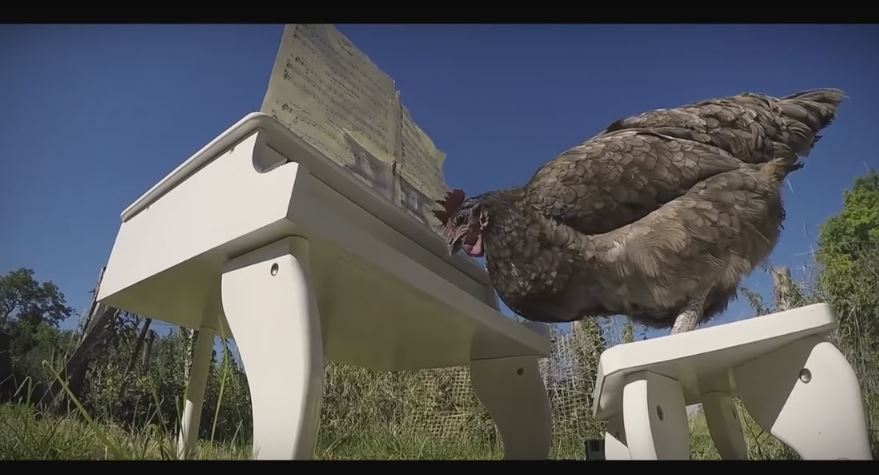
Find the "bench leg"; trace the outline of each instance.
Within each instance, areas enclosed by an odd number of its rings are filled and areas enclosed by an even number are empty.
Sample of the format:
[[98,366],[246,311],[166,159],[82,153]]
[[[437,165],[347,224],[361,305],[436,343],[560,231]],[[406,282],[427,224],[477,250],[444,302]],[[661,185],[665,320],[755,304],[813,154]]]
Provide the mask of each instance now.
[[626,443],[632,460],[660,460],[673,459],[684,460],[689,459],[689,428],[682,388],[679,382],[670,378],[646,371],[642,371],[628,376],[623,391],[623,419]]
[[222,276],[222,301],[224,313],[240,352],[250,388],[253,417],[253,451],[257,459],[309,459],[313,457],[317,437],[318,419],[323,395],[324,361],[321,323],[308,272],[308,240],[297,237],[282,240],[229,262]]
[[871,456],[861,391],[854,371],[836,347],[820,338],[808,337],[738,367],[734,373],[736,384],[745,406],[754,420],[764,429],[797,452],[804,459],[847,459],[870,460]]
[[188,384],[186,389],[183,415],[178,440],[178,458],[187,459],[192,457],[197,440],[206,384],[210,372],[214,335],[213,331],[207,328],[201,328],[198,332],[195,347],[193,352]]
[[605,460],[631,460],[631,455],[627,446],[624,423],[622,415],[618,415],[611,418],[607,421],[607,425],[605,433]]
[[552,424],[548,396],[538,368],[538,358],[534,356],[504,358],[474,360],[470,362],[471,382],[475,393],[490,414],[500,433],[503,442],[505,459],[548,459],[552,438]]
[[701,396],[702,403],[710,434],[717,450],[723,460],[748,460],[748,451],[737,409],[731,397],[727,394],[719,392],[709,392]]

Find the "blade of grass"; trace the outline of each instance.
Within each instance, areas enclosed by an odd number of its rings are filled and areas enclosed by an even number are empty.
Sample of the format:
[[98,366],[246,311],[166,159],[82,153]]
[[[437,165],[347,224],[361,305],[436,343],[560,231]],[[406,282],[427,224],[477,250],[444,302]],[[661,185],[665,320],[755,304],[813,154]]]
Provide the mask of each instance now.
[[67,395],[70,400],[77,408],[80,413],[95,433],[95,434],[105,445],[106,450],[112,449],[114,453],[114,457],[123,458],[121,453],[116,445],[112,443],[103,431],[87,412],[78,399],[73,394],[70,390],[67,384],[56,370],[44,360],[42,365],[51,372]]

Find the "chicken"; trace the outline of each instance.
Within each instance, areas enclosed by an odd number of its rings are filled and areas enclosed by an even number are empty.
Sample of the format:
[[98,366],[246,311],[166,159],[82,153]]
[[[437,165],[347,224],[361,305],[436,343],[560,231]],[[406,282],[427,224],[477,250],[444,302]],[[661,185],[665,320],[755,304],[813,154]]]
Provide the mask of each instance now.
[[807,156],[821,136],[817,134],[834,120],[845,93],[837,89],[816,89],[778,98],[752,93],[708,100],[676,108],[656,110],[618,120],[596,136],[564,152],[542,166],[524,186],[492,191],[468,198],[460,188],[450,191],[433,213],[441,222],[441,232],[452,254],[461,250],[474,257],[484,256],[491,281],[500,299],[512,310],[527,320],[559,323],[600,316],[623,315],[649,327],[672,328],[671,333],[689,331],[723,311],[736,293],[739,283],[768,257],[778,240],[785,214],[781,189],[788,174],[802,167],[801,158]]

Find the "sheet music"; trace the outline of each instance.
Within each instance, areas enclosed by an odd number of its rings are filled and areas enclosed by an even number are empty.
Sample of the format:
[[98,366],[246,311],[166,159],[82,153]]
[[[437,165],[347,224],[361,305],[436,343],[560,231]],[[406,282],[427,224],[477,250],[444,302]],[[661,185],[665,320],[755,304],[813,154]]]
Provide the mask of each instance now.
[[352,138],[381,161],[390,165],[395,159],[393,147],[396,133],[397,109],[396,92],[392,80],[375,66],[331,25],[287,25],[285,29],[261,110],[274,117],[337,163],[352,166],[356,163],[346,136]]
[[406,108],[402,107],[403,114],[401,127],[402,153],[398,169],[402,184],[402,197],[408,208],[413,211],[418,210],[422,221],[429,222],[434,218],[427,219],[431,210],[437,206],[435,200],[443,198],[447,190],[442,173],[442,166],[446,155],[435,147],[434,143],[414,121]]
[[273,116],[292,131],[341,166],[350,169],[353,174],[391,201],[405,209],[421,221],[436,227],[430,211],[435,207],[434,201],[444,196],[446,188],[442,174],[443,153],[437,149],[430,138],[419,128],[401,102],[393,80],[373,63],[332,25],[296,25],[286,25],[261,110]]

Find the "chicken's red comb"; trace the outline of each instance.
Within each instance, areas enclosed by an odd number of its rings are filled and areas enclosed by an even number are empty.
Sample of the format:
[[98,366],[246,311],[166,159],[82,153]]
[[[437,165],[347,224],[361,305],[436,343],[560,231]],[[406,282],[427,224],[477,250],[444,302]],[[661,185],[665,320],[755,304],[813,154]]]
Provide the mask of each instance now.
[[465,197],[464,191],[460,189],[453,189],[447,193],[444,199],[435,201],[443,207],[443,209],[437,209],[433,210],[434,216],[441,221],[444,226],[450,217],[460,208],[464,201]]

